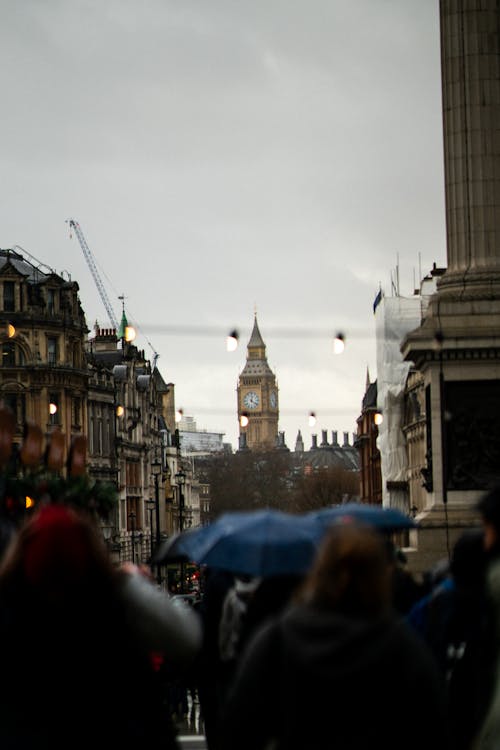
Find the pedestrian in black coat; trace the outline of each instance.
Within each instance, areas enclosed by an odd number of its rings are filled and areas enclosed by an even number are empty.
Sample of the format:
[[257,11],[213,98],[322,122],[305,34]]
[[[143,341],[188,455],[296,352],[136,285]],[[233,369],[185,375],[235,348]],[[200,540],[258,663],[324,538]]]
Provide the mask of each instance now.
[[455,543],[451,555],[449,576],[418,602],[410,612],[407,619],[430,647],[446,681],[451,740],[454,750],[469,750],[487,709],[493,680],[492,631],[492,613],[485,592],[486,555],[483,530],[479,528],[464,531]]
[[431,652],[405,622],[395,614],[391,604],[391,572],[383,541],[375,531],[353,525],[342,525],[330,531],[295,603],[278,618],[263,626],[251,640],[242,657],[233,687],[225,707],[222,731],[222,750],[263,750],[269,746],[281,750],[323,750],[327,747],[343,750],[378,747],[388,750],[444,750],[448,745],[448,735],[444,685]]

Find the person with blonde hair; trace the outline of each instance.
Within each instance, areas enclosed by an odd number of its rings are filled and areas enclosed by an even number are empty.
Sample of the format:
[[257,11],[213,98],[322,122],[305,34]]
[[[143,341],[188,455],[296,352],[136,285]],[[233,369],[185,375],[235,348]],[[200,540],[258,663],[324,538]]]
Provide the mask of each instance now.
[[322,544],[313,566],[294,600],[280,616],[264,625],[253,637],[244,652],[224,710],[221,747],[225,750],[261,750],[271,747],[281,750],[318,750],[333,746],[338,750],[358,750],[365,747],[383,747],[387,750],[422,750],[445,750],[448,740],[444,685],[432,655],[427,647],[393,609],[391,569],[383,539],[375,530],[353,524],[333,526]]

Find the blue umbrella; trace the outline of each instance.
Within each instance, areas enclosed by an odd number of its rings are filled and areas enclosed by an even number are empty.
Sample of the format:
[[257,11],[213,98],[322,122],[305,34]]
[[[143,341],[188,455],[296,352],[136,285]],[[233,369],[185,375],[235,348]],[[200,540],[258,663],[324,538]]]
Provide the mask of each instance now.
[[241,574],[264,577],[268,576],[305,573],[312,563],[322,536],[322,531],[316,522],[312,519],[275,510],[268,510],[226,512],[209,525],[183,532],[178,536],[171,550],[177,554],[184,554],[193,562]]
[[190,559],[188,554],[182,548],[184,533],[174,533],[171,536],[164,540],[154,552],[151,559],[152,564],[159,565],[177,562],[188,562]]
[[393,531],[414,528],[418,528],[417,522],[397,508],[380,506],[380,505],[352,502],[337,506],[323,508],[305,514],[307,518],[315,521],[325,528],[334,523],[343,523],[356,522],[368,525],[384,531]]

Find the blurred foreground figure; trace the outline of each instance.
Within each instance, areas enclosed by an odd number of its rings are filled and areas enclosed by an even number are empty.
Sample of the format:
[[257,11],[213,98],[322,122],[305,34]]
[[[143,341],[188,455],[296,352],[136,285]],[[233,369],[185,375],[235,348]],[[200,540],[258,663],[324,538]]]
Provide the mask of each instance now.
[[435,586],[433,590],[414,605],[407,619],[429,646],[446,681],[451,744],[454,750],[468,750],[484,717],[490,695],[492,670],[491,635],[491,612],[485,596],[485,581],[486,557],[483,531],[479,528],[464,531],[454,544],[447,577]]
[[201,639],[201,629],[195,613],[187,608],[179,608],[135,567],[129,566],[128,571],[115,568],[109,559],[106,547],[91,519],[65,506],[49,504],[30,518],[11,543],[0,565],[0,659],[2,674],[0,685],[0,746],[6,750],[38,750],[99,747],[118,748],[156,747],[165,749],[177,747],[168,714],[165,710],[153,664],[153,655],[159,652],[176,666],[189,664],[198,650]]
[[499,750],[500,746],[500,485],[483,495],[477,506],[482,518],[484,533],[484,544],[488,557],[486,577],[486,593],[491,609],[492,636],[489,652],[490,662],[493,666],[493,673],[488,710],[473,746],[474,750]]
[[348,524],[332,528],[319,551],[317,559],[293,605],[280,616],[267,624],[253,637],[244,653],[225,708],[222,732],[224,750],[261,750],[271,745],[278,750],[319,750],[329,746],[341,750],[375,747],[398,750],[444,750],[447,746],[447,733],[444,685],[428,647],[391,608],[392,583],[390,566],[383,539],[373,530]]

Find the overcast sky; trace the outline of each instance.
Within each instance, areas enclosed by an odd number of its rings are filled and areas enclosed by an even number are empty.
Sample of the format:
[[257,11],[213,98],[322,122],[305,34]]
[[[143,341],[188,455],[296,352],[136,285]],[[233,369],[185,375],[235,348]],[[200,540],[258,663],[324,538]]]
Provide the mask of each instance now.
[[[446,263],[438,0],[4,0],[0,0],[0,87],[1,97],[0,248],[19,246],[46,265],[76,280],[89,327],[111,325],[76,237],[70,238],[67,218],[79,221],[118,319],[123,293],[128,319],[139,329],[137,343],[151,357],[158,352],[158,366],[166,382],[175,382],[176,404],[203,429],[225,432],[225,439],[237,447],[236,388],[256,310],[270,365],[277,376],[280,394],[280,426],[291,449],[300,428],[308,448],[313,433],[355,431],[368,371],[376,379],[373,301],[380,285],[389,294],[391,273],[399,266],[400,293],[410,296],[420,273]],[[225,351],[225,334],[234,327],[241,332],[241,347],[231,355]],[[341,357],[332,353],[331,337],[338,329],[346,334],[346,351]],[[309,428],[307,416],[313,409],[319,418],[315,428]]]

